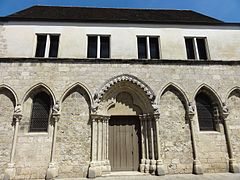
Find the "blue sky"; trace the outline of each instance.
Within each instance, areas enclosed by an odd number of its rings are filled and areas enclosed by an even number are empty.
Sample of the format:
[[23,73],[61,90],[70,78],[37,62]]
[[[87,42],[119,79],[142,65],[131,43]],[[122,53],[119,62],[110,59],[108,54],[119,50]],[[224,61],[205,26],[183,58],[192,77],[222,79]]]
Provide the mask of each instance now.
[[70,6],[78,6],[101,7],[109,7],[130,8],[142,8],[165,9],[191,9],[209,16],[211,16],[224,21],[229,22],[240,22],[240,0],[0,0],[0,16],[4,16],[23,9],[35,5],[47,5]]

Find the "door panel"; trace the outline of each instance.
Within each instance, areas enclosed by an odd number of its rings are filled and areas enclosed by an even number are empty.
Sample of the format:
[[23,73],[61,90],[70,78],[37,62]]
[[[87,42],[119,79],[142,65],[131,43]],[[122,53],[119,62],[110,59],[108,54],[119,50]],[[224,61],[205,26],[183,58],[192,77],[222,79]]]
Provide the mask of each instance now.
[[139,118],[136,116],[113,116],[110,118],[109,125],[109,156],[110,162],[112,169],[112,171],[137,171],[139,166],[139,148],[140,136],[139,122]]

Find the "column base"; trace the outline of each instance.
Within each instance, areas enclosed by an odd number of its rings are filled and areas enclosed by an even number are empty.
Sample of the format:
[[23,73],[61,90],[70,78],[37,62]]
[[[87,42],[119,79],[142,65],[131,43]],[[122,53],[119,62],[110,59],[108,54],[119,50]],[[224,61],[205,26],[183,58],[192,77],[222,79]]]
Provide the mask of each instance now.
[[102,171],[101,162],[91,162],[88,170],[88,178],[94,178],[98,177],[102,175]]
[[155,174],[156,172],[156,160],[150,160],[150,165],[149,170],[150,174]]
[[46,176],[46,180],[50,180],[56,178],[58,175],[58,168],[56,164],[54,163],[50,163],[48,167]]
[[236,163],[234,159],[229,159],[229,172],[234,173],[240,173],[240,168],[237,163]]
[[156,175],[159,176],[164,176],[165,175],[164,166],[161,160],[157,160],[156,167]]
[[102,168],[102,174],[109,174],[111,171],[110,161],[108,160],[104,160],[106,161],[102,161],[101,170]]
[[15,164],[13,163],[9,163],[7,169],[5,171],[3,180],[10,180],[14,179],[16,171],[15,166]]
[[139,168],[141,173],[144,173],[145,167],[145,159],[141,159],[141,163]]
[[147,159],[145,161],[145,167],[144,171],[145,173],[149,173],[150,161],[151,160]]
[[199,160],[194,160],[193,163],[193,174],[200,175],[204,174],[203,173],[202,165],[201,164]]

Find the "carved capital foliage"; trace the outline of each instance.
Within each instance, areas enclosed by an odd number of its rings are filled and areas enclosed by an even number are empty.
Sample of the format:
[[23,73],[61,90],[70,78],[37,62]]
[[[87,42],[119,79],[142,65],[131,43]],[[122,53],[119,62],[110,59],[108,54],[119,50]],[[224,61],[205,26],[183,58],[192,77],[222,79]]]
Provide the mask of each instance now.
[[107,123],[109,121],[110,117],[111,116],[106,116],[93,114],[91,116],[92,122],[102,122]]
[[222,110],[223,120],[225,120],[226,121],[229,114],[229,110],[225,102],[224,104],[223,102],[222,106]]
[[195,107],[195,106],[191,101],[188,106],[188,115],[190,120],[193,120],[193,118],[196,112]]
[[14,113],[13,116],[14,124],[16,122],[20,122],[22,118],[22,114]]
[[58,122],[60,118],[60,113],[53,113],[52,116],[54,122]]

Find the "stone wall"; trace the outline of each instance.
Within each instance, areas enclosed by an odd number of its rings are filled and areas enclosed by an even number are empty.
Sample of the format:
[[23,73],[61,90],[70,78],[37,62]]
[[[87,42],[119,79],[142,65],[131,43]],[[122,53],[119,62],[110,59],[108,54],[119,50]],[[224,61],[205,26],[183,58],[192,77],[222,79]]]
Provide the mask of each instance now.
[[162,95],[160,101],[160,122],[159,120],[160,133],[161,145],[164,163],[166,166],[168,174],[183,173],[192,173],[192,167],[193,157],[192,152],[190,132],[189,125],[188,121],[186,117],[186,113],[184,103],[186,104],[180,94],[176,90],[172,89],[167,89]]
[[236,159],[239,164],[240,164],[240,126],[240,92],[238,89],[234,91],[229,95],[228,100],[229,111],[230,113],[228,117],[229,123],[230,135],[233,148],[233,155]]
[[[135,76],[145,82],[153,90],[157,97],[155,102],[160,103],[160,128],[161,137],[160,137],[164,163],[169,173],[192,173],[192,160],[193,160],[189,126],[186,120],[184,107],[182,96],[177,92],[170,89],[161,93],[169,84],[182,90],[190,102],[194,102],[194,97],[199,88],[204,86],[214,93],[216,92],[220,99],[223,103],[233,87],[240,86],[240,76],[239,65],[216,64],[180,63],[157,63],[153,64],[133,63],[118,63],[108,60],[93,62],[81,60],[77,61],[63,60],[59,59],[55,60],[42,61],[38,60],[25,62],[13,62],[9,59],[0,61],[0,84],[8,84],[16,93],[20,102],[23,106],[23,119],[20,123],[20,129],[18,137],[17,150],[14,161],[17,168],[17,178],[27,179],[32,178],[44,178],[50,159],[52,135],[52,127],[49,125],[49,132],[44,134],[32,134],[27,131],[29,120],[26,115],[29,108],[25,109],[27,101],[24,98],[27,92],[40,83],[50,89],[56,100],[61,100],[64,93],[70,87],[78,82],[84,85],[79,90],[75,90],[65,96],[62,101],[62,115],[59,122],[57,144],[57,160],[59,164],[60,177],[79,176],[86,176],[86,170],[90,158],[91,136],[91,132],[89,122],[89,100],[86,96],[87,91],[93,97],[95,92],[110,78],[121,74],[129,74]],[[197,115],[194,116],[194,126],[198,139],[197,144],[200,160],[204,167],[206,172],[227,172],[227,156],[226,142],[222,126],[219,132],[204,133],[199,131]],[[238,108],[239,101],[237,96],[231,96],[228,101],[230,112],[229,119],[233,119],[230,126],[234,153],[239,163],[240,152],[239,151],[239,134],[238,123],[240,114]],[[10,112],[10,100],[6,101],[1,99],[1,108],[9,107],[4,111],[8,127],[4,134],[12,138],[12,114],[13,106]],[[11,144],[11,140],[9,137],[6,144]],[[10,146],[9,147],[7,156],[9,157],[10,150]],[[2,149],[0,154],[6,154]],[[75,173],[70,175],[70,171]]]
[[59,122],[57,140],[57,161],[59,169],[59,177],[63,178],[76,177],[86,177],[88,168],[90,161],[91,139],[91,125],[89,121],[89,106],[87,101],[89,99],[84,91],[78,87],[73,89],[67,94],[62,103],[62,110],[61,117]]
[[11,147],[13,135],[13,129],[14,131],[12,124],[13,117],[13,113],[15,101],[13,96],[8,90],[4,88],[0,88],[0,178],[2,179],[4,172],[10,160]]
[[199,138],[197,142],[197,147],[199,150],[199,159],[202,164],[202,166],[204,170],[204,172],[209,173],[213,173],[228,172],[228,157],[226,143],[225,136],[222,128],[221,132],[199,132],[198,137],[199,135]]
[[40,86],[39,88],[33,89],[28,93],[23,101],[23,116],[20,122],[19,132],[18,137],[16,153],[15,157],[16,167],[16,179],[25,179],[44,178],[47,170],[50,159],[52,136],[52,126],[49,122],[48,132],[30,132],[30,122],[31,120],[33,96],[44,88]]

